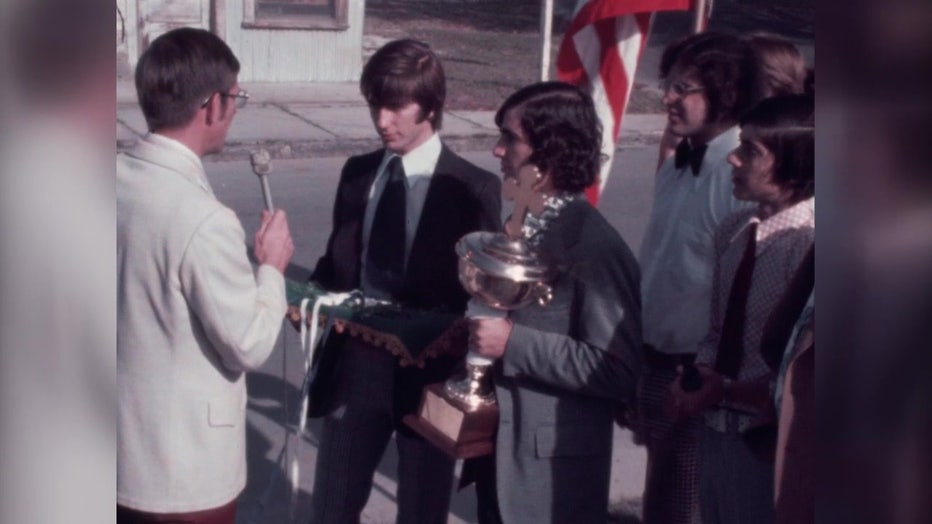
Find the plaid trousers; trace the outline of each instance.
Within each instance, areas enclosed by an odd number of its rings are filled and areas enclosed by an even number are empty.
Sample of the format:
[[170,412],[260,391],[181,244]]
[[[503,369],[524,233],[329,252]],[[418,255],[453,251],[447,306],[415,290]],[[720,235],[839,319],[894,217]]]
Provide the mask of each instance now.
[[639,443],[646,445],[648,453],[647,471],[643,499],[643,524],[697,524],[701,523],[699,505],[699,464],[697,436],[701,421],[699,416],[675,424],[664,412],[664,398],[677,373],[674,368],[647,364],[638,387],[638,407],[636,437]]

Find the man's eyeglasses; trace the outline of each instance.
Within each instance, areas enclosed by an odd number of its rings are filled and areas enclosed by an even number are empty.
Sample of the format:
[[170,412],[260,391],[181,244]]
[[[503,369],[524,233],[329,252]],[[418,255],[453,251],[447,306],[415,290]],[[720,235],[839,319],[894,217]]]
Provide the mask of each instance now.
[[[226,93],[218,93],[221,97],[228,98],[235,98],[235,104],[238,109],[245,107],[249,99],[249,94],[244,90],[240,90],[239,92],[234,94]],[[210,96],[208,96],[201,105],[202,108],[207,106],[210,100]]]
[[693,94],[705,91],[705,87],[693,87],[681,81],[672,82],[665,80],[659,84],[660,89],[665,93],[671,92],[678,97],[682,97]]

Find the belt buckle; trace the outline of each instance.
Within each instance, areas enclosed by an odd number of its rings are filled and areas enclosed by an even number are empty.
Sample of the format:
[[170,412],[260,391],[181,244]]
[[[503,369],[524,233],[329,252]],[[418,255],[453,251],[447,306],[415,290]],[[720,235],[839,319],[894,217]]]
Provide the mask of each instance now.
[[720,433],[737,433],[739,424],[738,415],[730,410],[719,407],[706,412],[704,417],[706,426]]

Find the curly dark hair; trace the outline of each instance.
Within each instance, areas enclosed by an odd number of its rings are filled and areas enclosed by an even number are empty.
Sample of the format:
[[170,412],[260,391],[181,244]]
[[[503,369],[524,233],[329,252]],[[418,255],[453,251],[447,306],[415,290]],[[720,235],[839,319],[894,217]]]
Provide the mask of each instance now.
[[597,180],[603,156],[601,152],[602,136],[602,127],[590,95],[575,86],[561,82],[552,81],[532,84],[520,89],[508,97],[495,115],[495,124],[501,127],[506,113],[513,109],[521,109],[520,124],[529,144],[533,150],[529,160],[543,171],[550,174],[554,188],[561,191],[578,192],[590,186]]
[[660,69],[661,77],[666,79],[674,69],[683,69],[687,71],[694,71],[702,87],[709,104],[708,122],[737,122],[743,114],[763,97],[760,64],[757,56],[750,44],[736,36],[722,33],[706,32],[689,36],[671,44],[665,49],[661,59]]
[[785,95],[766,99],[746,114],[739,124],[743,127],[752,126],[756,129],[761,142],[774,156],[773,177],[776,184],[791,191],[794,201],[801,201],[814,195],[815,190],[814,127],[815,121],[813,96],[808,95]]

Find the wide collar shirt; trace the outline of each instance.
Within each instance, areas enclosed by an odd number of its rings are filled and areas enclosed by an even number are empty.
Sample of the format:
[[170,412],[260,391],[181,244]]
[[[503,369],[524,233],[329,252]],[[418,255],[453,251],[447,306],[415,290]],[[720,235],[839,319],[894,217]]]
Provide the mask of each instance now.
[[[438,134],[434,133],[427,141],[408,153],[400,157],[404,168],[406,185],[405,256],[406,265],[408,259],[426,199],[431,179],[435,171],[442,149],[442,144]],[[374,218],[378,204],[389,178],[387,167],[392,158],[399,156],[386,149],[385,154],[377,170],[376,176],[370,189],[365,214],[362,234],[361,273],[361,282],[363,290],[368,288],[366,267],[369,242]]]
[[732,194],[732,167],[727,161],[727,156],[739,143],[739,129],[735,125],[710,141],[699,173],[695,176],[690,167],[676,168],[672,156],[664,162],[656,176],[653,206],[640,253],[644,341],[659,351],[670,354],[695,353],[698,344],[708,332],[714,261],[714,235],[720,224],[737,211],[750,209],[754,204],[738,201]]
[[770,315],[781,298],[814,240],[815,232],[815,205],[812,197],[763,220],[758,219],[754,210],[739,213],[724,222],[715,240],[717,257],[714,277],[711,316],[707,335],[699,347],[696,363],[714,367],[732,285],[752,231],[751,224],[757,223],[756,233],[755,262],[746,307],[742,343],[742,357],[737,380],[751,380],[769,374],[770,370],[760,351],[764,327]]

